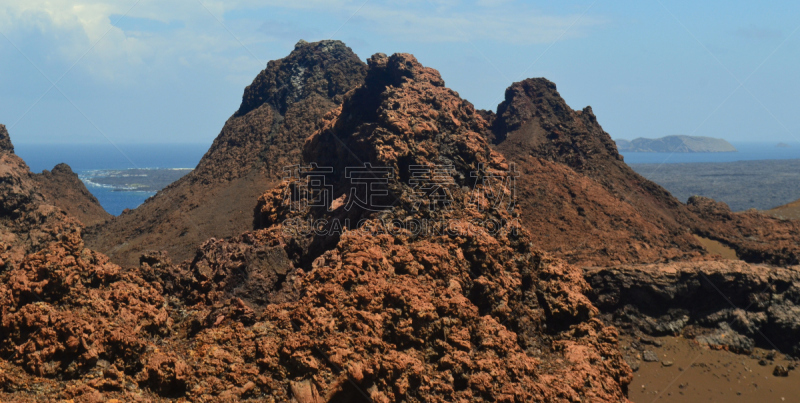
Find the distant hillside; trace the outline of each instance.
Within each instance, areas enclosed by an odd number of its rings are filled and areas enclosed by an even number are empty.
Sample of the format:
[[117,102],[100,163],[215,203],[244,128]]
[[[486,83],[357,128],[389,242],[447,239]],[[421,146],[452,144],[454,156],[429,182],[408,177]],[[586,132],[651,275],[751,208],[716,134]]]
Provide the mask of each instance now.
[[619,151],[628,152],[679,152],[683,153],[706,152],[737,152],[736,148],[724,139],[720,139],[707,137],[681,135],[673,135],[656,139],[638,138],[631,141],[619,139],[615,141]]

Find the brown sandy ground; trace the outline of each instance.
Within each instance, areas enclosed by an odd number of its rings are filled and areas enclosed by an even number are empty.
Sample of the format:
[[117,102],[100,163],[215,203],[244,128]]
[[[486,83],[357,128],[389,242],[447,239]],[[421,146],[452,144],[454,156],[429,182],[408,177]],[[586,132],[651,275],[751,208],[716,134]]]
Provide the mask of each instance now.
[[[788,376],[777,376],[773,374],[777,366],[788,368],[799,365],[797,361],[790,360],[783,354],[756,348],[751,355],[741,355],[722,350],[715,350],[681,337],[665,337],[638,339],[625,335],[621,341],[622,348],[634,368],[638,366],[629,390],[629,398],[635,402],[727,402],[746,403],[777,402],[800,402],[800,372],[796,369],[788,371]],[[643,361],[643,351],[654,352],[658,359],[655,363]]]

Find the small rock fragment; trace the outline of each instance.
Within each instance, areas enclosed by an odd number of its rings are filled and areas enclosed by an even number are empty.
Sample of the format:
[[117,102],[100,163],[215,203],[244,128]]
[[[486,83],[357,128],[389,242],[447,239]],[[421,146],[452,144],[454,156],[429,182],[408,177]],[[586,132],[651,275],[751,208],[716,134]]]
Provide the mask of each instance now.
[[778,365],[774,368],[773,373],[773,375],[777,377],[787,377],[789,372],[787,368],[782,365]]
[[650,350],[647,350],[643,351],[642,356],[643,360],[647,362],[656,362],[660,361],[656,353]]

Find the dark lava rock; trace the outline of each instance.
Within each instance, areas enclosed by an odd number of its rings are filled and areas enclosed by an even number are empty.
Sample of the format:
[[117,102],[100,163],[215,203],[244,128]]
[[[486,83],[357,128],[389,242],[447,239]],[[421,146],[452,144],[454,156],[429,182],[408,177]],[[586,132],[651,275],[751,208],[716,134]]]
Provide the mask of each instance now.
[[800,272],[797,267],[783,268],[750,264],[738,261],[720,261],[716,262],[689,262],[635,266],[619,266],[607,268],[588,268],[584,271],[586,279],[592,286],[590,297],[602,311],[611,314],[615,323],[633,325],[634,329],[653,335],[659,335],[666,331],[682,333],[712,347],[750,354],[757,343],[764,348],[778,347],[783,353],[794,354],[800,350]]
[[625,355],[624,358],[625,362],[628,364],[631,369],[631,370],[635,372],[639,370],[641,361],[636,358],[629,355]]
[[787,377],[789,374],[789,370],[785,367],[781,365],[776,365],[773,371],[773,375],[777,377]]
[[5,125],[0,124],[0,151],[14,153],[14,147],[10,139],[10,136]]
[[663,346],[663,342],[657,339],[653,338],[645,337],[641,337],[639,340],[641,343],[654,346],[659,347]]
[[658,355],[654,352],[650,350],[644,350],[642,354],[642,359],[646,362],[658,362],[659,360]]

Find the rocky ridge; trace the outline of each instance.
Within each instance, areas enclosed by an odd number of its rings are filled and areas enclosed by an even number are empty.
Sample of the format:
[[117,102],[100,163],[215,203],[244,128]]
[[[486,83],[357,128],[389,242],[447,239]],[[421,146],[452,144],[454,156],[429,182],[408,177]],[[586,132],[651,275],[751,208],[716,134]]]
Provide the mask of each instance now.
[[137,209],[89,230],[86,237],[88,246],[105,253],[118,263],[131,266],[138,265],[139,256],[152,250],[165,250],[177,261],[190,258],[201,243],[212,237],[230,237],[252,228],[252,212],[257,198],[266,190],[278,184],[285,173],[283,168],[300,163],[302,145],[308,135],[314,131],[316,122],[326,113],[342,101],[344,94],[363,81],[366,66],[349,48],[339,41],[324,41],[315,43],[300,42],[286,58],[270,62],[245,91],[240,108],[225,124],[219,135],[194,171],[164,189]]
[[491,124],[491,132],[485,135],[496,144],[496,149],[525,172],[518,180],[521,219],[550,251],[577,264],[649,263],[679,258],[690,258],[702,255],[702,247],[691,236],[691,224],[694,218],[685,206],[658,185],[638,175],[625,164],[612,139],[600,126],[590,107],[576,111],[570,108],[557,91],[555,84],[545,79],[537,78],[515,83],[506,90],[506,96],[496,113],[483,112]]
[[66,234],[81,232],[84,220],[91,223],[103,220],[108,215],[69,167],[63,164],[56,166],[52,173],[46,171],[41,174],[33,174],[23,160],[16,155],[6,128],[0,124],[0,239],[3,265],[12,267],[22,260],[25,255],[37,251]]
[[[87,322],[73,343],[66,333],[71,327],[47,327],[66,345],[41,343],[46,353],[19,347],[23,339],[10,336],[1,341],[14,351],[29,351],[39,357],[39,367],[8,372],[5,393],[12,398],[37,398],[28,391],[32,384],[45,391],[64,386],[58,397],[91,400],[101,396],[156,400],[182,396],[191,400],[330,401],[506,401],[598,399],[621,401],[631,372],[619,355],[616,330],[593,318],[597,311],[583,294],[588,288],[577,268],[532,249],[529,235],[505,209],[490,209],[486,194],[470,187],[452,186],[452,209],[435,209],[399,174],[412,165],[453,162],[452,178],[459,186],[480,168],[504,170],[508,164],[475,130],[487,125],[473,107],[446,88],[437,71],[421,66],[411,55],[371,57],[365,84],[347,96],[342,107],[331,112],[304,147],[305,164],[330,155],[333,143],[351,149],[339,159],[397,168],[398,176],[388,177],[387,188],[397,202],[376,211],[362,208],[346,210],[345,178],[332,178],[335,201],[330,210],[305,207],[294,211],[283,194],[298,182],[286,181],[260,198],[257,220],[263,228],[226,240],[209,240],[198,251],[195,259],[175,265],[163,254],[147,254],[136,271],[122,271],[83,248],[77,237],[71,238],[71,253],[52,245],[46,258],[28,257],[30,263],[9,277],[29,279],[12,289],[39,289],[25,284],[59,283],[68,285],[53,290],[76,297],[39,296],[47,303]],[[320,244],[314,235],[301,235],[286,227],[286,218],[331,218],[357,216],[380,234],[344,229],[335,244]],[[428,235],[391,230],[382,223],[409,218],[442,218],[465,231]],[[42,306],[29,298],[10,302],[15,312],[3,313],[4,322],[16,327],[14,313]],[[82,315],[97,319],[131,311],[116,333]],[[490,219],[506,223],[492,231],[479,227],[468,227],[472,221]],[[119,339],[135,321],[136,345]],[[60,268],[59,262],[98,267],[74,272]],[[100,303],[124,298],[127,305]],[[52,371],[66,366],[74,372]]]
[[[547,80],[535,79],[513,85],[497,114],[477,110],[447,87],[437,71],[422,66],[411,54],[376,54],[351,89],[309,113],[318,117],[303,144],[300,129],[291,136],[291,161],[308,168],[307,174],[325,177],[329,206],[315,206],[293,197],[306,185],[304,174],[265,185],[252,200],[246,229],[232,237],[207,239],[183,262],[171,252],[151,252],[139,257],[137,266],[120,267],[83,245],[78,222],[54,206],[53,220],[33,220],[8,232],[43,234],[33,246],[8,247],[0,274],[0,359],[0,399],[18,401],[101,401],[112,398],[128,401],[279,401],[314,402],[361,401],[626,401],[631,372],[620,351],[618,326],[632,332],[678,332],[720,348],[738,349],[759,332],[783,332],[779,348],[794,351],[796,269],[777,269],[715,259],[704,252],[691,234],[702,228],[718,228],[732,246],[761,252],[743,258],[788,262],[793,224],[730,213],[710,202],[684,206],[662,189],[630,172],[589,109],[571,111]],[[287,134],[260,117],[285,110],[284,123],[295,105],[331,89],[323,69],[309,77],[292,63],[273,62],[246,92],[235,122],[250,122],[260,133]],[[257,171],[240,167],[254,161],[237,143],[260,149],[258,136],[236,129],[222,134],[212,149],[233,157],[210,165],[193,179],[210,187],[233,183]],[[0,189],[2,222],[14,227],[21,213],[40,208],[43,197],[28,190],[23,162],[7,152],[0,161],[6,176]],[[485,178],[512,171],[513,162],[537,179],[517,189],[518,201],[529,200],[540,216],[496,206],[496,198],[514,194],[507,181],[495,186]],[[365,177],[386,191],[370,205],[360,205],[346,168],[389,168]],[[316,60],[341,47],[336,42],[300,43],[289,60]],[[674,259],[712,260],[642,266],[623,265],[583,270],[576,265],[650,262]],[[443,193],[425,193],[414,181],[430,180],[444,175]],[[740,310],[708,297],[708,283],[718,287]],[[573,223],[588,235],[587,249],[562,245],[584,239]],[[278,161],[289,152],[267,147],[268,158]],[[410,222],[429,222],[429,232],[413,231]],[[311,87],[294,85],[293,77],[308,77]],[[307,222],[323,223],[324,234],[303,225]],[[763,285],[765,289],[747,301],[743,296]],[[669,304],[664,309],[646,310],[655,301]],[[759,240],[752,235],[766,224],[778,235],[761,230]],[[297,91],[315,87],[309,98]],[[744,344],[719,343],[726,337]],[[287,77],[294,90],[281,88]],[[782,236],[786,244],[769,246]]]

